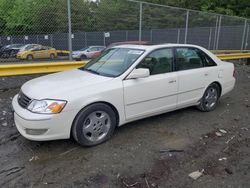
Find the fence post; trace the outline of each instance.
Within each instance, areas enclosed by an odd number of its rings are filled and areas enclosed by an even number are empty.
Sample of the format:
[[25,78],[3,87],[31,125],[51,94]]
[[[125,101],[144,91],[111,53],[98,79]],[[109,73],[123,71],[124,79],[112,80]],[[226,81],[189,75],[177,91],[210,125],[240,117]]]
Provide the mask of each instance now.
[[181,43],[180,42],[180,29],[178,29],[177,36],[177,44]]
[[209,39],[208,44],[208,48],[209,50],[211,46],[211,42],[212,32],[212,28],[210,26]]
[[53,45],[53,34],[50,34],[50,43],[51,47],[55,47]]
[[36,37],[37,44],[39,44],[39,36],[37,34]]
[[244,44],[246,31],[247,23],[247,19],[245,19],[243,32],[242,37],[241,50],[245,49],[244,48]]
[[106,41],[105,32],[103,32],[103,45],[106,46]]
[[218,50],[219,41],[220,35],[221,26],[221,22],[222,16],[219,17],[218,30],[217,37],[216,46],[216,50]]
[[67,4],[68,16],[68,39],[69,55],[69,60],[72,60],[72,35],[71,20],[71,0],[67,0]]
[[186,16],[186,20],[185,33],[184,43],[186,44],[187,42],[188,29],[189,21],[189,10],[187,10]]
[[214,40],[213,49],[214,51],[216,47],[217,35],[218,21],[218,16],[216,16],[216,22],[214,34]]
[[150,42],[153,43],[153,29],[151,29],[150,32]]
[[246,50],[248,46],[249,33],[250,25],[248,25],[247,30],[245,44],[244,49]]
[[140,5],[140,9],[139,20],[139,41],[141,41],[142,35],[142,10],[143,6],[142,8],[142,2],[140,2],[139,5]]
[[87,41],[87,32],[85,32],[85,37],[84,35],[85,39],[85,46],[86,48],[88,44]]

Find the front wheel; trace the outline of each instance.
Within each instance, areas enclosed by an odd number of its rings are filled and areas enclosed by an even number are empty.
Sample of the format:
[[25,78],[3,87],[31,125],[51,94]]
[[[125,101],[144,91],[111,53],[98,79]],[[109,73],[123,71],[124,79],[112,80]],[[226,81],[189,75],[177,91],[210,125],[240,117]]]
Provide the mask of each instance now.
[[105,104],[101,103],[97,103],[87,107],[80,111],[75,120],[73,124],[72,130],[72,134],[74,138],[80,145],[87,146],[93,146],[102,143],[110,138],[112,135],[116,126],[116,115],[112,108],[109,106]]
[[33,61],[33,55],[29,54],[27,57],[27,60],[31,61],[32,59]]
[[210,85],[206,90],[198,106],[196,107],[200,110],[204,112],[214,111],[213,110],[215,109],[218,102],[218,101],[220,94],[220,89],[218,85],[214,83]]
[[80,58],[80,60],[84,60],[88,59],[86,55],[81,55]]

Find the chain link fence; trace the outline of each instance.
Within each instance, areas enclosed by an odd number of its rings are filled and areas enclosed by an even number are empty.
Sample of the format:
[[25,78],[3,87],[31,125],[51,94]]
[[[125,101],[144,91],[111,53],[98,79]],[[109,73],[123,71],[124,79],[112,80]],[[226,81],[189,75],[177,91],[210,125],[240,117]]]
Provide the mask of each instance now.
[[[147,41],[154,44],[169,43],[184,43],[200,45],[211,50],[250,50],[250,20],[248,19],[191,10],[131,0],[116,1],[112,0],[91,1],[81,0],[16,0],[2,0],[0,7],[0,46],[2,47],[0,51],[0,62],[38,61],[51,60],[59,61],[72,59],[68,52],[75,51],[92,46],[107,46],[115,42],[134,41]],[[22,56],[19,54],[26,54]]]

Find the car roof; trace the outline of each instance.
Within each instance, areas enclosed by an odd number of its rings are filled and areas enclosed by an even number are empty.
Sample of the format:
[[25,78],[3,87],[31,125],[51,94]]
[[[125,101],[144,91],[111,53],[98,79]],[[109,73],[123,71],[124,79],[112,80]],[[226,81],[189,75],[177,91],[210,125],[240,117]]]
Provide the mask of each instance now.
[[169,43],[165,44],[151,45],[140,45],[128,44],[120,45],[112,47],[113,48],[129,48],[133,49],[148,50],[152,50],[160,48],[169,47],[190,47],[201,48],[200,46],[189,44],[180,44]]
[[208,50],[202,47],[197,45],[187,44],[173,44],[170,43],[166,44],[150,45],[122,45],[111,47],[112,48],[127,48],[132,49],[143,50],[148,52],[162,48],[173,47],[190,47],[197,48],[205,52],[215,61],[218,62],[220,62],[220,59],[211,52]]
[[87,48],[94,47],[106,47],[104,46],[100,46],[102,45],[98,46],[90,46]]

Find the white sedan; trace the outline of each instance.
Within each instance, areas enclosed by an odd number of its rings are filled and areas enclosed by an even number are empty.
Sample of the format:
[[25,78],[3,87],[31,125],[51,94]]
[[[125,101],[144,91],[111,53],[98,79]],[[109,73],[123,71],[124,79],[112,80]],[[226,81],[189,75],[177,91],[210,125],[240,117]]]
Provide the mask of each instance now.
[[123,45],[114,47],[106,51],[98,58],[89,62],[85,67],[40,77],[27,82],[22,87],[20,93],[15,96],[12,103],[14,111],[14,116],[16,127],[21,134],[28,139],[33,140],[40,141],[60,139],[68,139],[72,135],[75,140],[80,144],[86,146],[96,145],[105,141],[110,138],[116,127],[136,120],[155,115],[164,113],[189,106],[196,106],[202,111],[210,111],[214,110],[220,97],[232,90],[235,84],[234,67],[233,63],[223,62],[210,52],[202,47],[191,45],[170,44],[149,46],[139,45]]

